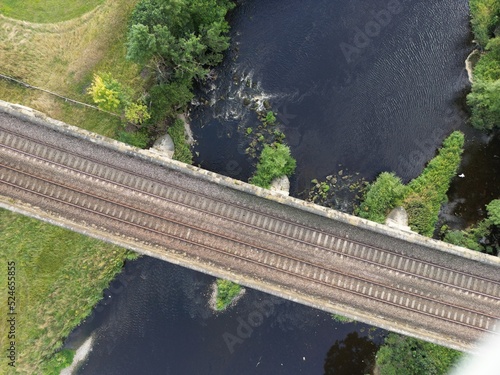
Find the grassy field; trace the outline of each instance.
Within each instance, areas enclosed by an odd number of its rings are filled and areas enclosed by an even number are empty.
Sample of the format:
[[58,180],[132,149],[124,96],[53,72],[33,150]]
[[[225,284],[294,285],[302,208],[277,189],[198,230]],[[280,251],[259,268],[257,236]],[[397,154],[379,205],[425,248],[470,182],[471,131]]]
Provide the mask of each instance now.
[[40,23],[45,23],[69,20],[80,16],[85,13],[90,11],[103,2],[103,0],[70,1],[52,0],[2,0],[0,7],[0,14],[17,19]]
[[[72,356],[66,352],[58,352],[63,340],[102,297],[102,291],[122,268],[124,260],[130,255],[128,251],[0,209],[0,262],[6,271],[0,273],[0,285],[7,285],[7,263],[14,260],[16,266],[16,291],[17,303],[16,349],[18,354],[16,371],[12,371],[4,354],[0,361],[0,374],[57,374],[58,370]],[[128,20],[137,0],[35,1],[5,0],[0,6],[0,73],[17,78],[32,85],[42,87],[73,99],[92,104],[91,97],[85,93],[94,72],[107,71],[139,94],[143,85],[138,66],[125,60],[125,39]],[[32,107],[62,121],[111,137],[122,127],[120,119],[98,111],[69,103],[51,95],[0,79],[0,99]],[[3,354],[7,351],[7,322],[3,318],[0,327],[0,348]],[[3,301],[0,305],[0,316],[7,317],[7,295],[4,287]]]
[[[49,360],[54,351],[61,347],[62,341],[79,322],[91,312],[91,308],[102,298],[102,292],[121,269],[127,256],[131,254],[125,250],[58,227],[0,209],[0,262],[4,270],[0,275],[0,285],[7,285],[7,264],[10,260],[15,262],[17,318],[16,346],[18,357],[17,372],[10,371],[5,356],[0,359],[0,374],[47,374],[41,369]],[[3,354],[7,347],[7,325],[4,318],[0,326],[0,346]],[[7,297],[6,288],[2,288],[2,303],[0,303],[0,316],[7,317]]]
[[[92,105],[92,98],[85,91],[90,84],[94,72],[109,72],[117,79],[131,88],[134,93],[142,93],[144,83],[140,75],[139,67],[125,59],[125,43],[128,20],[137,0],[108,0],[84,2],[94,4],[94,9],[78,17],[64,22],[37,24],[0,16],[0,58],[2,62],[0,73],[17,78],[28,83]],[[68,105],[62,100],[41,92],[30,90],[29,92],[15,84],[0,80],[0,99],[29,106],[46,113],[50,116],[104,135],[114,136],[121,123],[107,114],[97,112],[92,114],[76,105]],[[59,8],[72,8],[83,2],[73,0],[59,4]],[[100,6],[95,5],[102,2]]]

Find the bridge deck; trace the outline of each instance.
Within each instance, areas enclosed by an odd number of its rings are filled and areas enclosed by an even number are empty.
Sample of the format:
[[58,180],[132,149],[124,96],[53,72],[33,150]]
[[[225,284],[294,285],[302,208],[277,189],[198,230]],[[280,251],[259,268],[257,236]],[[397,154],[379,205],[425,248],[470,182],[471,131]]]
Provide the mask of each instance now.
[[159,258],[199,270],[329,311],[346,315],[368,323],[460,349],[470,350],[481,333],[493,330],[500,315],[500,263],[497,258],[492,258],[379,226],[309,205],[301,206],[292,198],[266,199],[253,193],[265,195],[261,190],[236,182],[217,183],[215,175],[183,167],[174,162],[162,162],[100,138],[93,139],[67,126],[57,127],[43,119],[0,111],[0,197],[1,205],[111,241]]

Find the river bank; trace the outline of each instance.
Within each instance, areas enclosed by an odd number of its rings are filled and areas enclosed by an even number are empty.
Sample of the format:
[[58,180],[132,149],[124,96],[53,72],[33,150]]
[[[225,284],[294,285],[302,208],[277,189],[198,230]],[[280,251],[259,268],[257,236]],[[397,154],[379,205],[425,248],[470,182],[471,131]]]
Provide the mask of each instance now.
[[[233,43],[221,67],[215,70],[216,79],[200,89],[203,99],[191,111],[191,124],[197,143],[194,148],[196,163],[207,169],[246,181],[253,172],[254,165],[245,154],[249,141],[244,131],[258,121],[253,111],[245,105],[245,98],[266,98],[284,126],[287,141],[298,161],[297,175],[291,178],[291,195],[296,196],[308,187],[312,179],[338,175],[340,171],[370,181],[383,170],[395,170],[406,182],[418,176],[444,139],[453,129],[466,129],[466,117],[460,108],[459,99],[469,83],[462,63],[470,52],[468,28],[468,10],[465,2],[445,1],[435,4],[401,1],[401,17],[394,17],[348,64],[339,47],[341,43],[353,44],[357,27],[363,29],[373,18],[372,14],[387,9],[387,1],[361,2],[293,1],[285,5],[281,2],[244,2],[231,16]],[[103,324],[108,335],[97,339],[115,349],[112,356],[94,353],[82,374],[103,369],[113,371],[110,361],[119,369],[123,369],[123,360],[140,346],[119,344],[140,334],[129,333],[113,321],[123,322],[124,327],[134,327],[130,314],[148,322],[143,327],[149,339],[165,349],[166,361],[157,361],[144,350],[144,356],[152,362],[148,368],[153,372],[167,363],[176,372],[249,373],[322,373],[328,346],[347,344],[349,350],[343,352],[345,361],[351,361],[355,350],[370,340],[355,339],[348,334],[357,329],[350,325],[342,327],[322,320],[324,316],[303,316],[304,328],[287,323],[286,316],[300,316],[304,308],[284,303],[247,337],[234,345],[234,353],[230,354],[222,338],[225,332],[236,336],[240,318],[244,321],[255,308],[251,289],[237,304],[213,321],[204,317],[197,304],[206,306],[208,289],[213,279],[203,283],[191,280],[189,291],[179,296],[165,286],[168,280],[171,288],[187,288],[182,275],[172,276],[172,270],[156,264],[154,271],[136,271],[149,280],[156,276],[158,281],[134,290],[122,300],[130,307],[124,316],[114,309]],[[169,343],[165,337],[182,336],[190,345],[185,348],[177,348],[181,343]],[[145,305],[159,312],[150,314],[139,310],[135,305]],[[179,365],[180,358],[193,357],[195,352],[198,364],[188,359]],[[147,291],[149,297],[141,299],[138,291]],[[329,357],[335,363],[337,351],[332,350]],[[301,336],[304,343],[317,343],[304,345],[294,339]],[[202,284],[200,295],[192,289]],[[217,364],[209,359],[219,354]],[[432,43],[445,39],[448,43]],[[341,371],[332,364],[332,371]],[[268,324],[277,330],[267,330]]]
[[[254,92],[276,103],[277,117],[283,121],[288,142],[298,159],[298,173],[292,180],[292,195],[304,190],[312,179],[336,174],[346,168],[369,180],[383,170],[397,168],[405,180],[417,176],[450,129],[462,126],[465,120],[455,106],[456,94],[464,88],[459,66],[469,51],[463,45],[460,13],[464,4],[446,1],[430,5],[418,1],[411,5],[403,1],[402,18],[395,18],[347,65],[338,46],[342,43],[351,43],[356,31],[346,25],[362,28],[372,19],[371,12],[381,12],[388,4],[380,2],[333,5],[326,1],[282,4],[271,2],[260,8],[259,4],[244,3],[242,12],[235,15],[234,47],[239,49],[239,61],[231,51],[223,67],[235,89]],[[151,373],[165,367],[166,363],[179,373],[199,373],[214,368],[214,373],[275,372],[321,372],[326,353],[334,341],[343,343],[351,328],[332,328],[319,314],[286,304],[275,304],[283,307],[234,348],[236,354],[230,355],[221,335],[231,326],[230,334],[236,334],[239,317],[246,318],[255,308],[252,303],[267,298],[261,294],[250,302],[243,298],[227,320],[212,321],[208,327],[206,316],[197,304],[206,305],[206,287],[211,282],[197,277],[190,278],[191,286],[181,282],[184,293],[176,295],[165,289],[176,289],[186,274],[173,268],[161,267],[153,262],[134,270],[142,281],[132,290],[137,296],[124,291],[113,303],[126,311],[122,315],[112,306],[108,318],[100,317],[102,333],[96,340],[113,352],[107,359],[105,350],[88,359],[88,372],[132,371],[133,367],[123,367],[130,357],[137,355],[136,339],[157,355],[150,357],[146,349],[140,355],[152,362]],[[226,77],[221,73],[210,98],[215,105],[206,109],[217,119],[213,123],[198,112],[194,114],[192,128],[200,143],[194,147],[200,154],[195,161],[205,167],[246,181],[252,170],[244,154],[245,144],[242,135],[234,131],[239,121],[243,127],[250,119],[235,92],[225,88]],[[482,173],[481,159],[477,157],[466,177]],[[253,77],[248,88],[244,80],[236,86],[232,74],[247,77]],[[210,357],[223,353],[223,364],[213,364]],[[447,40],[459,53],[446,49],[448,43],[431,43],[436,40]],[[484,180],[478,179],[468,191],[484,185]],[[190,344],[179,343],[171,337],[181,337]],[[270,14],[274,24],[270,26],[264,22]],[[290,46],[289,40],[308,41]],[[163,346],[166,356],[155,351]],[[293,34],[283,37],[282,29]],[[440,19],[439,14],[447,14],[447,20]],[[206,133],[200,131],[201,123],[205,125]],[[290,316],[300,322],[292,325]],[[395,45],[403,46],[397,51],[392,51]],[[207,351],[207,343],[216,343]],[[146,343],[145,334],[153,343]],[[365,341],[353,340],[357,345]],[[431,88],[423,82],[432,82]],[[477,207],[464,209],[476,211]]]

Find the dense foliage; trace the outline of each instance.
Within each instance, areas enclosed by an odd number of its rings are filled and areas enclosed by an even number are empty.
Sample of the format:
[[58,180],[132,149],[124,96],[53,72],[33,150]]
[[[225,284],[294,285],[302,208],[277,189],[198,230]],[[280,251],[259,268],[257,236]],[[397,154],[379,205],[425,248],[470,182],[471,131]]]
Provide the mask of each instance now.
[[221,279],[217,279],[216,282],[217,286],[216,305],[217,310],[222,310],[228,306],[234,299],[241,292],[242,288],[241,286],[228,280]]
[[292,175],[296,167],[296,160],[291,156],[289,147],[283,144],[277,143],[273,145],[266,145],[262,151],[255,173],[249,181],[253,184],[265,188],[269,188],[273,179],[286,175],[287,176]]
[[229,42],[227,35],[229,27],[224,18],[228,10],[233,7],[233,3],[227,0],[180,0],[176,1],[162,0],[142,0],[137,6],[132,16],[131,25],[128,36],[128,58],[138,63],[145,63],[153,61],[161,74],[160,78],[165,82],[174,81],[190,82],[194,78],[202,79],[207,72],[207,67],[219,63],[222,59],[222,52],[228,48]]
[[130,137],[121,135],[122,140],[130,140],[136,145],[142,143],[142,135],[146,134],[149,138],[148,145],[170,125],[174,128],[168,132],[175,136],[174,142],[177,149],[173,157],[185,162],[192,162],[192,156],[188,146],[184,141],[178,142],[185,138],[177,132],[181,129],[175,121],[177,114],[185,110],[187,103],[194,97],[191,91],[194,80],[203,80],[207,75],[211,67],[221,62],[224,51],[229,47],[228,24],[225,19],[227,12],[235,6],[231,0],[140,0],[132,14],[127,36],[127,59],[145,67],[144,74],[149,76],[149,86],[143,98],[144,102],[129,105],[125,111],[126,120],[139,124],[138,135]]
[[147,108],[141,100],[133,102],[131,98],[131,90],[125,87],[121,84],[108,73],[94,74],[93,80],[87,92],[92,96],[93,100],[101,110],[107,111],[113,113],[119,112],[130,124],[139,125],[146,121],[151,117]]
[[156,73],[155,84],[151,90],[150,105],[154,108],[160,105],[167,114],[171,111],[175,112],[178,106],[184,105],[192,96],[189,94],[193,79],[203,79],[209,71],[209,67],[218,64],[222,59],[222,53],[229,47],[229,38],[227,34],[229,27],[225,19],[227,13],[234,5],[230,0],[181,0],[177,1],[161,0],[142,0],[138,4],[132,16],[128,34],[127,49],[127,58],[139,64],[152,64]]
[[442,375],[446,374],[461,356],[460,352],[420,340],[391,333],[386,338],[384,344],[378,351],[376,362],[380,375]]
[[172,125],[168,129],[168,133],[171,137],[174,143],[174,152],[173,159],[183,162],[187,164],[192,164],[193,160],[193,156],[189,146],[186,142],[185,138],[186,138],[184,123],[181,119],[176,119]]
[[443,231],[445,232],[443,240],[446,242],[478,251],[495,255],[499,254],[500,250],[500,199],[491,201],[487,206],[487,217],[475,225],[465,230],[459,230]]
[[441,205],[446,202],[447,198],[446,194],[449,188],[451,180],[455,175],[460,163],[463,150],[464,136],[461,132],[456,131],[444,140],[443,145],[437,156],[430,161],[420,176],[413,180],[408,185],[408,189],[402,206],[407,210],[409,221],[409,226],[415,231],[426,236],[432,236],[436,224],[438,220],[438,216]]
[[441,206],[446,200],[446,193],[460,163],[464,140],[463,134],[459,132],[453,132],[444,142],[437,156],[431,160],[421,174],[406,186],[402,184],[400,179],[393,174],[385,172],[380,175],[374,183],[369,186],[364,199],[357,213],[360,216],[376,222],[383,223],[390,210],[398,205],[402,205],[408,213],[409,226],[415,231],[423,235],[432,236],[438,219],[438,214]]
[[477,41],[480,45],[485,46],[492,35],[494,28],[498,25],[500,12],[500,0],[469,0],[469,5],[472,16],[471,23],[474,34]]
[[401,205],[407,188],[402,184],[401,180],[393,173],[384,172],[379,175],[374,183],[369,186],[364,199],[357,212],[358,216],[377,222],[382,223],[384,222],[387,215],[391,209]]
[[474,80],[472,87],[472,92],[467,96],[467,101],[472,110],[471,122],[473,126],[479,129],[490,130],[500,126],[500,38],[494,36],[494,30],[499,26],[500,4],[500,0],[469,0],[472,18],[471,22],[474,34],[477,41],[484,50],[479,61],[474,68],[473,74]]

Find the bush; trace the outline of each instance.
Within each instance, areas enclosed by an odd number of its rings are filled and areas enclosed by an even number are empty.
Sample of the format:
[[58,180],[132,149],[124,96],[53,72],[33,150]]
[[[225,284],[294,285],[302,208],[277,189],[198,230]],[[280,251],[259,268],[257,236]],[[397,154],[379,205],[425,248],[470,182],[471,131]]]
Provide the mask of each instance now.
[[425,236],[432,236],[438,219],[439,210],[447,198],[446,193],[448,191],[451,180],[455,175],[460,163],[463,150],[464,136],[461,132],[455,131],[449,137],[444,140],[443,145],[437,156],[430,161],[420,176],[413,180],[408,185],[408,189],[402,205],[408,212],[409,225],[412,229]]
[[242,288],[241,286],[237,284],[230,281],[221,279],[217,279],[217,287],[216,306],[217,310],[222,310],[230,304],[233,300],[240,292]]
[[143,149],[146,148],[149,142],[149,138],[148,135],[143,132],[132,132],[120,131],[118,134],[118,140],[129,145]]
[[104,73],[100,75],[94,74],[92,83],[87,92],[92,96],[93,100],[98,106],[101,109],[112,112],[124,107],[128,102],[128,96],[123,88],[118,81],[113,78],[110,74]]
[[148,123],[151,125],[157,124],[162,122],[169,117],[171,118],[176,116],[177,112],[183,109],[189,101],[193,98],[193,94],[191,92],[191,83],[175,83],[153,85],[149,91],[149,96],[147,101],[149,102],[151,117]]
[[491,202],[487,205],[488,218],[490,219],[492,224],[495,225],[500,226],[500,199],[496,199]]
[[472,91],[467,97],[467,102],[472,111],[471,120],[472,125],[477,128],[483,130],[490,130],[500,125],[500,81],[500,38],[494,37],[493,32],[495,28],[499,24],[500,4],[500,0],[469,0],[472,18],[471,24],[476,38],[480,44],[484,47],[487,53],[483,54],[474,68],[474,82],[472,87]]
[[394,173],[383,172],[379,175],[374,183],[369,186],[364,198],[363,202],[360,206],[357,212],[358,216],[375,222],[384,223],[386,216],[392,208],[396,207],[401,204],[406,190],[405,186],[401,182],[400,178],[396,177]]
[[176,119],[173,124],[169,127],[167,131],[173,140],[175,149],[173,159],[183,162],[187,164],[192,164],[193,160],[193,155],[189,145],[186,141],[186,137],[185,133],[184,122],[180,119]]
[[377,354],[376,362],[380,375],[443,375],[447,373],[458,360],[462,356],[460,352],[410,337],[406,337],[390,333],[385,340],[384,344],[379,350]]
[[476,39],[483,47],[487,45],[488,40],[492,35],[494,27],[498,24],[499,19],[498,16],[500,9],[500,0],[469,0],[469,5],[472,17],[471,21],[471,25]]
[[125,109],[125,118],[130,122],[134,124],[139,125],[146,121],[151,117],[145,105],[139,102],[135,103],[130,103]]
[[263,188],[269,188],[273,179],[286,175],[287,176],[292,175],[296,167],[296,161],[291,155],[289,147],[282,144],[275,144],[272,146],[266,145],[262,151],[254,176],[250,179],[250,183]]
[[44,368],[42,371],[43,375],[59,375],[61,370],[71,365],[76,351],[72,350],[65,349],[55,353],[49,360],[43,363]]
[[455,350],[447,348],[409,337],[401,336],[391,332],[386,338],[384,344],[379,350],[377,354],[377,365],[380,375],[445,375],[461,357],[461,353]]
[[443,240],[443,241],[448,243],[466,248],[477,251],[481,251],[482,249],[477,240],[469,231],[453,230],[448,232],[447,232]]
[[473,82],[472,91],[467,97],[467,103],[471,108],[471,122],[474,127],[481,130],[490,130],[496,127],[500,126],[500,80],[489,82],[478,79]]
[[473,250],[494,255],[498,254],[500,246],[497,233],[499,228],[500,220],[500,200],[494,200],[487,205],[488,217],[475,225],[465,230],[459,231],[457,230],[447,231],[443,239],[446,242]]

